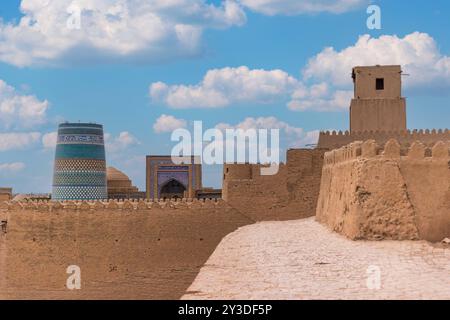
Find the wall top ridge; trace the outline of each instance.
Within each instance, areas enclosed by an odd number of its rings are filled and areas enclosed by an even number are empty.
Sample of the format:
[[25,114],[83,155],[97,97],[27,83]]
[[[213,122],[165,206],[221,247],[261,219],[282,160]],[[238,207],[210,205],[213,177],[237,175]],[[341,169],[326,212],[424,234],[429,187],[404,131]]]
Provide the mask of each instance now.
[[393,138],[388,140],[384,147],[380,147],[375,140],[356,141],[337,149],[325,153],[324,160],[325,166],[332,165],[350,160],[354,160],[358,158],[371,158],[378,157],[394,159],[423,159],[427,158],[432,159],[439,159],[450,160],[450,141],[437,141],[432,147],[428,148],[420,141],[413,142],[412,145],[405,149],[403,149],[397,139]]
[[6,201],[0,204],[0,208],[15,212],[16,211],[27,211],[54,212],[62,212],[85,211],[91,212],[96,211],[101,211],[105,210],[110,211],[134,211],[158,209],[186,209],[198,207],[212,208],[224,205],[224,200],[220,199],[193,199],[165,200],[161,199],[156,201],[150,201],[136,200],[132,201],[128,200],[122,201],[118,200],[104,201],[25,201],[21,202],[13,201]]
[[416,134],[423,135],[450,134],[450,129],[408,129],[410,130],[392,131],[377,130],[375,131],[371,130],[363,131],[355,131],[351,132],[347,130],[348,131],[320,131],[320,135],[325,136],[350,136],[367,135],[386,134],[409,135],[418,135]]

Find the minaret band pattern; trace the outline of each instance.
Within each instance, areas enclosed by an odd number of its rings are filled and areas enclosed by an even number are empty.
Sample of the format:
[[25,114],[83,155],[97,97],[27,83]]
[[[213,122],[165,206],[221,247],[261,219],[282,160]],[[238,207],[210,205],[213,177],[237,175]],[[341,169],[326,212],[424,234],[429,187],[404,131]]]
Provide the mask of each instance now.
[[64,123],[59,125],[55,158],[52,200],[58,201],[69,200],[99,200],[107,198],[106,167],[103,126],[98,124],[82,123]]

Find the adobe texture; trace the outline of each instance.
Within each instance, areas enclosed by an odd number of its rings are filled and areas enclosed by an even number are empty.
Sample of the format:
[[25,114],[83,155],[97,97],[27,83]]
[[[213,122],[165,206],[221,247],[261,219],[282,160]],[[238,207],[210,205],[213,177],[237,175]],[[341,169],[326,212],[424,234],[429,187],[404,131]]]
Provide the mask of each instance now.
[[416,130],[394,131],[372,131],[354,132],[350,133],[349,131],[344,132],[328,131],[320,133],[319,138],[318,147],[328,149],[330,150],[342,147],[356,141],[375,140],[379,145],[383,145],[391,139],[396,139],[404,149],[410,146],[415,142],[419,141],[429,147],[434,145],[437,141],[445,141],[450,140],[450,130],[446,129],[432,130],[426,129],[428,130]]
[[407,129],[406,120],[406,101],[401,95],[401,77],[402,71],[400,66],[371,66],[369,67],[355,67],[352,72],[355,89],[354,90],[354,99],[352,99],[350,109],[350,132],[372,131],[403,131]]
[[223,199],[233,207],[257,221],[272,220],[285,220],[313,216],[315,212],[320,185],[323,157],[326,150],[318,149],[292,149],[287,152],[287,164],[280,164],[278,173],[274,175],[261,175],[262,165],[242,164],[228,164],[224,166]]
[[402,150],[397,140],[391,140],[381,149],[374,140],[363,142],[356,142],[342,148],[326,153],[324,163],[320,193],[316,217],[318,221],[327,225],[333,230],[341,233],[352,239],[363,239],[378,240],[383,239],[406,240],[423,239],[437,242],[450,235],[450,166],[449,143],[439,142],[429,149],[419,142],[415,143],[407,150]]
[[12,199],[12,188],[0,188],[0,202],[3,201],[8,201]]
[[[430,244],[425,241],[352,241],[327,229],[312,218],[290,221],[262,222],[241,228],[226,237],[208,260],[191,286],[183,299],[279,300],[291,299],[296,300],[384,300],[388,299],[401,300],[450,300],[450,266],[449,262],[450,246]],[[381,270],[381,286],[374,291],[373,283],[368,282],[375,270]]]
[[[386,79],[387,92],[377,92],[375,97],[371,97],[373,88],[356,85],[355,90],[360,99],[379,100],[354,102],[366,107],[360,109],[352,108],[352,130],[345,133],[320,133],[318,149],[295,149],[287,151],[287,164],[281,164],[277,175],[261,176],[261,165],[231,164],[224,166],[223,201],[215,202],[135,202],[55,203],[0,203],[0,298],[89,298],[108,299],[133,298],[162,299],[179,298],[191,283],[206,260],[224,236],[240,227],[257,221],[297,219],[317,214],[317,219],[334,230],[354,239],[424,239],[437,242],[450,235],[450,173],[448,145],[450,130],[405,131],[402,110],[403,102],[396,95],[400,89],[398,81],[392,89]],[[66,268],[70,265],[80,265],[82,273],[82,291],[69,291],[64,287],[67,279]],[[397,99],[395,110],[383,107],[386,99]],[[368,78],[371,84],[382,76],[377,74]],[[353,143],[338,150],[332,150]]]
[[[6,228],[0,232],[0,299],[52,299],[178,299],[191,283],[204,263],[224,236],[242,226],[253,222],[222,201],[164,202],[126,202],[122,203],[112,202],[106,206],[102,203],[65,203],[63,208],[60,203],[3,204],[0,213],[0,221],[7,221]],[[67,278],[66,269],[69,265],[78,265],[81,269],[82,290],[71,291],[65,288]]]
[[305,149],[293,149],[288,151],[286,165],[281,165],[278,175],[272,176],[263,176],[259,174],[260,166],[245,164],[229,164],[224,167],[223,198],[240,211],[250,215],[254,219],[260,221],[269,219],[280,220],[311,216],[315,214],[322,173],[323,154],[327,151],[342,147],[356,141],[374,140],[382,147],[391,139],[396,139],[404,150],[411,147],[414,142],[419,141],[427,147],[432,147],[439,141],[450,141],[450,130],[406,130],[406,100],[401,96],[402,84],[401,77],[402,71],[400,66],[370,66],[353,68],[354,94],[350,108],[350,130],[345,132],[320,132],[317,148],[313,150]]
[[378,144],[383,145],[390,139],[395,139],[404,147],[409,147],[414,141],[420,141],[428,146],[433,145],[438,141],[445,141],[450,139],[450,130],[407,130],[406,100],[402,95],[402,73],[401,66],[366,66],[353,68],[352,76],[354,84],[354,97],[351,102],[349,115],[350,121],[350,130],[345,132],[320,132],[318,147],[329,149],[339,148],[355,141],[375,140]]

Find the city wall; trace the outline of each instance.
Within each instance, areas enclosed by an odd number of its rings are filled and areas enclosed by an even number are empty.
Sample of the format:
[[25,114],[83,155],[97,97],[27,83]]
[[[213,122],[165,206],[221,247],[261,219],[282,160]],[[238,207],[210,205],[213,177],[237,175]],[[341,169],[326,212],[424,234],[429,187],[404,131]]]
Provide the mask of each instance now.
[[241,212],[246,214],[256,221],[273,220],[288,220],[314,216],[319,192],[324,154],[327,150],[319,149],[292,149],[287,152],[287,164],[280,164],[277,175],[261,175],[262,165],[244,164],[230,164],[224,166],[223,199],[232,206]]
[[10,188],[0,188],[0,202],[7,201],[11,200],[12,196],[12,189]]
[[[193,281],[199,270],[224,236],[243,226],[255,222],[222,201],[194,201],[150,202],[71,203],[1,203],[0,215],[0,299],[137,299],[179,299]],[[82,289],[70,291],[66,287],[66,281],[69,276],[66,272],[68,265],[78,265],[81,269]]]
[[347,146],[325,153],[321,187],[316,216],[317,220],[334,230],[352,239],[361,239],[378,240],[385,239],[404,240],[423,239],[435,242],[450,236],[450,157],[449,152],[450,142],[437,142],[430,148],[419,142],[415,142],[408,149],[402,149],[399,143],[392,139],[382,148],[373,140],[363,142],[355,142]]
[[419,141],[429,147],[440,141],[450,141],[450,130],[447,129],[443,130],[434,130],[422,130],[390,131],[371,131],[353,132],[345,131],[321,132],[319,138],[318,147],[331,150],[342,147],[356,141],[360,141],[375,140],[379,145],[383,145],[391,139],[395,139],[400,143],[403,148],[407,148],[415,142]]

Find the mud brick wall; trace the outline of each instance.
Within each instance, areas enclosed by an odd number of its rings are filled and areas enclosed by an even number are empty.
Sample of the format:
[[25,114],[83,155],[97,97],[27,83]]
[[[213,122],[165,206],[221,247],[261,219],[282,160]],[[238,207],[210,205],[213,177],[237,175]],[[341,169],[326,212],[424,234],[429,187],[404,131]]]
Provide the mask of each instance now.
[[383,145],[391,139],[396,139],[403,148],[410,147],[414,142],[419,141],[423,143],[426,147],[431,147],[439,141],[450,141],[450,130],[446,129],[434,129],[430,130],[426,130],[416,130],[394,131],[369,131],[353,132],[345,131],[321,132],[319,138],[318,147],[325,148],[330,150],[342,147],[356,141],[360,141],[375,140],[379,145]]
[[[254,222],[222,201],[184,202],[147,202],[101,203],[3,203],[0,212],[0,219],[5,227],[0,232],[0,299],[22,298],[33,299],[49,298],[66,299],[179,299],[193,281],[199,270],[224,236],[243,226]],[[71,291],[66,288],[66,281],[69,276],[66,272],[68,265],[78,265],[81,269],[82,289]]]
[[384,239],[405,240],[422,239],[432,241],[438,241],[450,236],[450,167],[449,142],[437,142],[430,148],[419,142],[415,142],[405,151],[396,140],[392,139],[382,148],[373,140],[357,142],[325,154],[321,186],[316,216],[317,220],[327,225],[333,230],[339,232],[352,239],[364,239],[375,240]]
[[316,206],[319,193],[323,160],[325,149],[292,149],[287,152],[287,164],[281,164],[277,175],[261,175],[261,165],[243,164],[230,164],[224,166],[223,198],[228,204],[257,221],[274,220],[283,220],[296,219],[315,215]]

